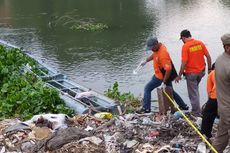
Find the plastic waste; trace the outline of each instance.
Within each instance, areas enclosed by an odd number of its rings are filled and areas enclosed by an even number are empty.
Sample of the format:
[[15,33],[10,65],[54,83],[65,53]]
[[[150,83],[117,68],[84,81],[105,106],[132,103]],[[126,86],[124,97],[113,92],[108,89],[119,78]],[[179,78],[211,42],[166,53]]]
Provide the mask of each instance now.
[[88,125],[84,130],[87,131],[92,131],[94,129]]
[[169,152],[171,152],[172,148],[168,145],[166,145],[162,147],[155,151],[153,152],[156,153]]
[[98,145],[102,143],[104,141],[99,138],[95,136],[91,136],[93,137],[88,137],[80,139],[78,142],[89,141],[93,143],[94,144]]
[[0,152],[1,153],[5,153],[6,151],[6,150],[5,146],[3,146]]
[[158,131],[154,130],[150,131],[149,130],[148,136],[151,137],[155,137],[160,135],[160,133]]
[[29,64],[28,62],[25,66],[27,69],[31,70],[32,68]]
[[20,73],[23,74],[32,72],[32,68],[29,64],[28,62],[27,64],[23,66],[20,70]]
[[153,121],[149,118],[148,117],[144,117],[142,121],[142,124],[147,125],[153,125]]
[[136,145],[140,143],[139,142],[135,140],[126,140],[124,143],[125,146],[127,146],[127,148],[132,148]]
[[218,124],[219,123],[219,119],[217,118],[215,118],[214,123],[214,124]]
[[141,69],[144,65],[142,65],[143,61],[141,61],[136,68],[136,69],[133,70],[133,74],[137,74]]
[[182,113],[178,111],[173,114],[173,115],[175,118],[176,119],[180,119],[182,117]]
[[93,95],[92,91],[85,91],[87,92],[82,92],[77,94],[75,97],[75,98],[80,99],[78,98],[89,97]]
[[196,123],[199,129],[201,129],[202,119],[201,117],[197,117]]
[[204,142],[200,142],[202,143],[199,143],[197,148],[196,153],[206,153],[206,146]]
[[176,143],[171,146],[174,148],[179,148],[179,149],[183,147],[181,144],[177,143]]
[[110,113],[108,112],[99,112],[101,113],[96,113],[94,116],[98,118],[106,119],[110,119],[114,116]]
[[54,130],[58,130],[59,128],[62,129],[67,128],[66,120],[68,119],[68,116],[64,114],[40,114],[42,115],[37,115],[33,116],[30,120],[23,122],[25,124],[30,126],[35,123],[40,124],[38,125],[46,126]]

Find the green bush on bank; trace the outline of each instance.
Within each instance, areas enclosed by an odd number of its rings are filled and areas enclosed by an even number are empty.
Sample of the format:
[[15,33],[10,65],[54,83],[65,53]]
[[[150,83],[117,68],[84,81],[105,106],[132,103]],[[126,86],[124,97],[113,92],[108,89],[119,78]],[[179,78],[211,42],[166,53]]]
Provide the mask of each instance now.
[[73,110],[66,107],[63,101],[59,96],[58,91],[44,86],[44,82],[30,73],[26,73],[24,74],[20,73],[22,69],[23,65],[28,64],[33,67],[36,67],[36,61],[27,56],[17,49],[7,49],[0,45],[0,115],[0,119],[8,118],[13,117],[18,117],[24,120],[30,118],[34,115],[42,113],[64,113],[69,115],[73,114]]
[[135,111],[139,106],[140,108],[141,101],[131,93],[130,92],[126,93],[122,93],[119,91],[119,87],[118,82],[115,82],[111,88],[106,91],[105,90],[105,95],[108,97],[118,101],[123,105],[125,106],[126,112],[126,113],[130,113]]

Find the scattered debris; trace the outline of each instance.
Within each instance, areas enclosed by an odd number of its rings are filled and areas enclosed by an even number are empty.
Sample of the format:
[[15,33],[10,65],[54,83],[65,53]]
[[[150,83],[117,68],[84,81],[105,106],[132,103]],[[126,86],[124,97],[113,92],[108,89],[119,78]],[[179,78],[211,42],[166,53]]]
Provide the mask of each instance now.
[[71,30],[76,31],[92,31],[90,32],[96,31],[100,31],[108,29],[108,26],[105,24],[98,22],[95,18],[91,18],[81,17],[76,9],[73,10],[65,13],[61,16],[52,16],[52,18],[50,22],[48,23],[48,27],[51,28],[64,27]]
[[[168,113],[165,116],[158,113],[154,113],[150,115],[127,114],[113,117],[98,117],[87,115],[77,115],[71,118],[63,114],[47,114],[34,116],[31,120],[23,122],[12,120],[5,120],[0,122],[0,153],[13,152],[20,152],[25,153],[29,152],[48,153],[110,153],[160,153],[164,152],[181,153],[185,153],[189,152],[194,153],[205,153],[210,150],[202,141],[196,133],[183,118],[176,118],[175,115]],[[185,114],[196,124],[196,118],[192,117],[189,113]]]

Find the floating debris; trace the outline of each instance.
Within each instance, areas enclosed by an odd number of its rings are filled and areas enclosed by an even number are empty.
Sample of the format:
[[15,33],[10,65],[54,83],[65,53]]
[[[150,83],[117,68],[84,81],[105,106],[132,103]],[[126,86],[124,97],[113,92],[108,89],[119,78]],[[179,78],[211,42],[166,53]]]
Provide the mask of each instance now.
[[48,26],[51,28],[55,28],[59,26],[65,27],[71,30],[76,31],[101,31],[107,29],[108,29],[108,27],[107,25],[96,21],[96,19],[92,18],[88,18],[79,16],[78,12],[75,8],[73,11],[68,12],[61,16],[54,16],[54,19],[48,23]]

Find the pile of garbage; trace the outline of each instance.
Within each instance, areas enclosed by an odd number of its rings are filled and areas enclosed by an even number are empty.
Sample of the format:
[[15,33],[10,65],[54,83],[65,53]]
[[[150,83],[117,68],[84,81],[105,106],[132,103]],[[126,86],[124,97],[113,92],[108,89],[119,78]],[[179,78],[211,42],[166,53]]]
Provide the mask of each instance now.
[[[172,114],[162,115],[155,113],[148,115],[128,114],[112,117],[111,113],[98,113],[93,116],[91,115],[77,115],[71,118],[63,114],[46,114],[34,116],[31,120],[23,122],[16,119],[7,119],[0,122],[0,153],[10,152],[25,153],[104,153],[159,153],[168,152],[177,153],[196,152],[199,144],[200,146],[203,142],[196,133],[183,118],[179,118]],[[206,149],[205,144],[202,147]],[[192,119],[194,118],[190,117],[188,118]]]

